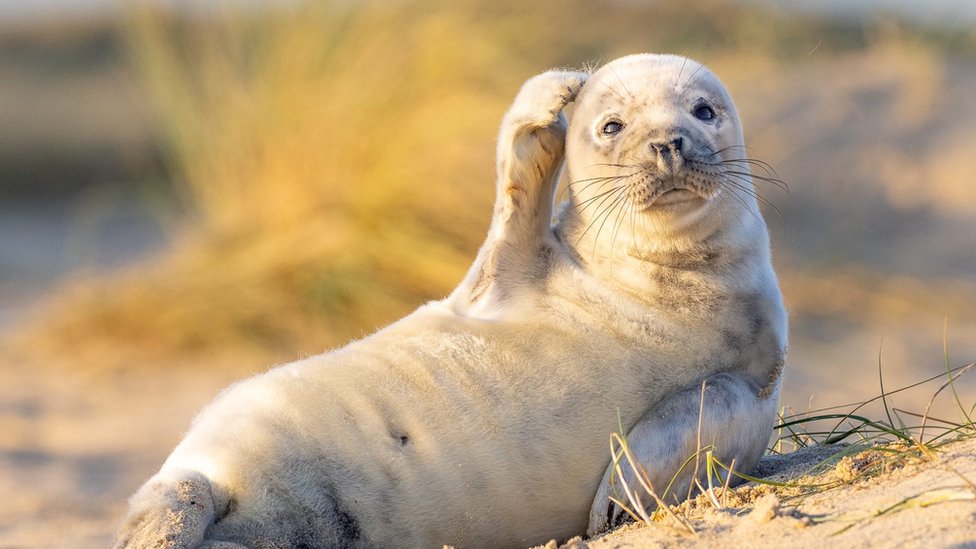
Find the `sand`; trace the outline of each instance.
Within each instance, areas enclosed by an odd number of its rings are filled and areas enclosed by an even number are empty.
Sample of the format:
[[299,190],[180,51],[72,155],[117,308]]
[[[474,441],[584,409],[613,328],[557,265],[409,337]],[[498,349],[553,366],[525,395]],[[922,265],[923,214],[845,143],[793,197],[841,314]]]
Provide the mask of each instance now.
[[109,373],[74,373],[68,368],[0,363],[0,495],[0,548],[103,548],[111,546],[114,532],[123,515],[128,496],[158,468],[189,425],[193,414],[216,395],[217,391],[242,373],[229,368],[201,369],[183,367],[116,370]]
[[[0,495],[0,548],[108,547],[124,511],[127,497],[155,471],[186,429],[194,413],[230,381],[247,373],[248,368],[197,368],[187,365],[154,366],[74,374],[67,368],[5,364],[0,369]],[[864,481],[854,480],[842,487],[798,498],[789,491],[743,486],[736,489],[727,509],[717,510],[699,498],[689,511],[698,536],[683,535],[662,524],[625,526],[586,545],[593,548],[785,546],[810,547],[828,544],[846,547],[976,547],[976,488],[966,482],[976,482],[976,439],[946,447],[936,460],[915,460]],[[794,478],[844,446],[810,448],[781,457],[767,457],[759,470],[763,476],[779,480]],[[819,483],[850,478],[866,465],[866,458],[844,459],[803,483]],[[879,511],[910,498],[915,498],[906,509],[874,517]]]
[[[976,440],[970,439],[944,447],[934,460],[910,460],[904,465],[886,453],[874,452],[874,458],[887,455],[891,471],[860,480],[850,480],[863,464],[862,459],[873,455],[849,457],[819,473],[803,477],[799,482],[811,484],[851,481],[835,488],[804,496],[793,495],[790,489],[783,490],[750,484],[734,490],[748,502],[718,510],[699,496],[690,512],[696,535],[678,533],[664,521],[648,526],[630,524],[584,545],[591,549],[682,547],[856,547],[976,547],[976,486],[970,483],[976,481]],[[760,473],[765,477],[781,481],[795,479],[806,470],[842,447],[813,447],[780,457],[767,457],[760,466]]]

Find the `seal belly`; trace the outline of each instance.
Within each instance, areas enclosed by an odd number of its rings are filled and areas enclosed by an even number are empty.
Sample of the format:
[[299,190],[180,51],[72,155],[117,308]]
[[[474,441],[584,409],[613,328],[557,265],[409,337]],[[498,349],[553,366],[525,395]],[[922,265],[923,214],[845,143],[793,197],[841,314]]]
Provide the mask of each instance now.
[[[479,323],[478,330],[459,330],[457,325],[433,338],[430,333],[401,341],[395,355],[370,360],[371,369],[383,363],[385,373],[368,377],[372,381],[360,389],[350,386],[336,393],[336,400],[347,409],[357,403],[368,402],[369,413],[357,409],[356,417],[371,416],[373,426],[362,438],[386,440],[370,464],[370,477],[391,488],[394,502],[389,523],[377,524],[378,538],[402,543],[406,531],[415,533],[414,546],[448,545],[494,547],[543,543],[556,534],[579,532],[587,519],[588,505],[606,459],[606,439],[616,427],[616,409],[609,396],[601,413],[579,403],[593,396],[595,382],[569,386],[551,379],[561,363],[584,359],[558,343],[559,336],[547,341],[524,338],[524,327],[492,322],[490,329]],[[374,498],[367,483],[357,498]],[[529,331],[536,334],[550,331],[534,325]],[[552,498],[552,489],[558,485],[561,497]]]

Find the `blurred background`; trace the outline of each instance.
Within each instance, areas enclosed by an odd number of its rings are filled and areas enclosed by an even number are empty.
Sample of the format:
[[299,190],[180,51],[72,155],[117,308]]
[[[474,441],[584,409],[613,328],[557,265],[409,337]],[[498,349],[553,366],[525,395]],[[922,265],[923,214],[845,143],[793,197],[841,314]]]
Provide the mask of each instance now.
[[[197,410],[231,380],[359,337],[452,290],[473,258],[490,221],[496,125],[523,80],[547,68],[593,66],[632,52],[675,52],[705,62],[723,79],[738,104],[751,157],[770,162],[791,192],[761,184],[777,267],[791,317],[791,344],[783,403],[798,412],[879,395],[879,364],[886,390],[902,387],[976,359],[976,6],[967,0],[926,2],[753,2],[592,0],[475,0],[120,2],[109,0],[0,0],[0,494],[0,547],[107,547],[130,492],[159,466]],[[891,397],[909,424],[938,388],[937,382]],[[959,416],[946,390],[932,413]],[[962,377],[956,389],[971,405],[976,384]]]

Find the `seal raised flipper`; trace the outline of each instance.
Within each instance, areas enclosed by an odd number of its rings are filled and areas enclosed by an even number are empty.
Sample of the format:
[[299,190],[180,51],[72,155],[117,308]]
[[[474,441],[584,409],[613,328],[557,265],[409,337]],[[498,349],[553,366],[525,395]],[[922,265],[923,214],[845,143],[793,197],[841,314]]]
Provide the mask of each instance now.
[[[670,505],[683,500],[689,492],[693,476],[697,470],[699,482],[705,485],[707,472],[704,463],[704,449],[711,449],[715,457],[725,465],[734,464],[734,471],[752,471],[766,449],[775,419],[778,399],[758,383],[743,375],[720,373],[707,378],[704,386],[694,386],[670,395],[646,412],[642,419],[627,433],[626,439],[628,447],[645,472],[655,492]],[[627,501],[611,462],[605,473],[591,507],[588,534],[594,535],[618,524],[626,513],[609,498]],[[656,508],[653,500],[635,479],[633,467],[621,456],[621,466],[626,484],[637,493],[649,510]],[[695,468],[694,455],[700,451],[699,466]],[[729,484],[736,484],[741,480],[733,474]],[[724,476],[716,480],[724,485],[725,471],[718,471]]]
[[589,75],[583,72],[549,71],[531,78],[524,84],[506,114],[500,127],[497,149],[497,194],[493,217],[487,238],[466,277],[449,299],[456,313],[489,319],[504,304],[510,303],[517,294],[535,290],[526,286],[526,282],[543,279],[556,240],[552,231],[553,197],[563,164],[567,124],[561,110],[573,101]]

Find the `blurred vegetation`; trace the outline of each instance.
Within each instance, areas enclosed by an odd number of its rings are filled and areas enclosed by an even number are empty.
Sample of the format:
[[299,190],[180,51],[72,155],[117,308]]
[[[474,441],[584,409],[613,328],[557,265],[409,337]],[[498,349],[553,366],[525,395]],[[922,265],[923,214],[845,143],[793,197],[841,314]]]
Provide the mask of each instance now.
[[27,199],[65,200],[93,186],[122,183],[157,181],[166,177],[158,146],[147,130],[149,114],[147,104],[133,99],[138,94],[117,24],[109,22],[52,22],[42,24],[6,25],[0,27],[0,201],[17,201]]
[[[335,1],[303,4],[261,13],[226,10],[204,17],[133,5],[119,29],[150,100],[163,154],[189,216],[185,232],[166,255],[105,280],[76,282],[59,296],[39,324],[18,341],[32,353],[89,355],[106,363],[131,363],[132,357],[231,349],[259,362],[321,351],[393,320],[425,300],[443,297],[462,276],[488,227],[494,183],[493,132],[522,80],[549,67],[596,65],[626,53],[669,50],[729,69],[753,62],[777,65],[818,51],[826,53],[866,48],[877,30],[873,24],[791,16],[750,5],[704,0],[676,2],[464,0],[353,2]],[[911,39],[953,44],[962,56],[973,50],[972,34],[953,35],[922,30]]]

